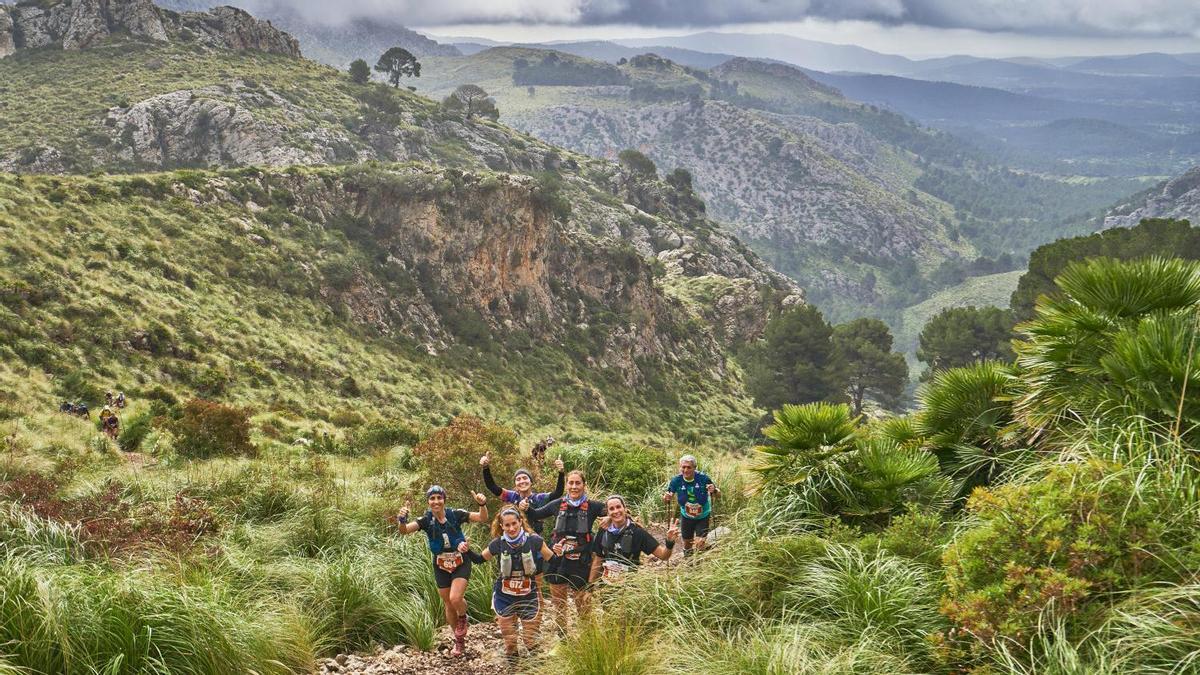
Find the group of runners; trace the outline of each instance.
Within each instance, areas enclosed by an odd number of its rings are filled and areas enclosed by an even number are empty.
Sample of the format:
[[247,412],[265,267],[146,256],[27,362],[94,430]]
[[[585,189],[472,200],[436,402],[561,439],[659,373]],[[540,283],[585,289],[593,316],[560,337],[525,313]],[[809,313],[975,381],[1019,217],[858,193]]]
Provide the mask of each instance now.
[[[462,531],[465,524],[490,521],[485,494],[470,492],[479,510],[447,509],[447,490],[435,484],[426,491],[427,511],[412,521],[408,504],[396,515],[401,535],[424,531],[432,556],[435,580],[442,599],[447,622],[454,630],[453,656],[463,655],[468,626],[465,596],[472,565],[496,562],[498,574],[493,587],[492,607],[503,638],[506,657],[512,662],[518,659],[522,642],[529,654],[537,650],[543,602],[538,580],[548,583],[557,630],[565,631],[571,602],[578,616],[587,615],[591,590],[598,584],[611,584],[641,564],[644,555],[668,560],[681,534],[685,557],[705,547],[714,499],[721,492],[706,474],[698,472],[696,458],[687,454],[679,460],[680,473],[671,479],[662,496],[663,502],[678,504],[679,527],[670,522],[662,544],[633,518],[622,495],[611,495],[602,501],[590,499],[582,470],[565,471],[562,459],[556,459],[557,483],[553,492],[533,492],[533,474],[524,468],[515,472],[513,489],[499,488],[491,473],[489,456],[480,459],[485,487],[501,500],[502,508],[491,522],[492,541],[477,551]],[[552,521],[547,537],[546,522]]]
[[[112,391],[107,391],[105,395],[105,405],[101,411],[99,417],[101,430],[111,439],[116,440],[119,434],[120,426],[120,420],[114,409],[122,409],[128,404],[124,392],[119,392],[115,397]],[[90,411],[85,402],[74,403],[64,400],[60,406],[60,412],[79,417],[90,419]]]

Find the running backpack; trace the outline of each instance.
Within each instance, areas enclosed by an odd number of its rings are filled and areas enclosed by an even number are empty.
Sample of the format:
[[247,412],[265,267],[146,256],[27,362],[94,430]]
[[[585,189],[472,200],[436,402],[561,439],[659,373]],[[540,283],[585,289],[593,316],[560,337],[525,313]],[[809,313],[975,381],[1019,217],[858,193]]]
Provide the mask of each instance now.
[[564,497],[560,503],[560,509],[556,519],[554,532],[557,536],[564,537],[574,536],[585,543],[591,540],[591,530],[589,520],[589,504],[586,499],[572,512],[572,507]]

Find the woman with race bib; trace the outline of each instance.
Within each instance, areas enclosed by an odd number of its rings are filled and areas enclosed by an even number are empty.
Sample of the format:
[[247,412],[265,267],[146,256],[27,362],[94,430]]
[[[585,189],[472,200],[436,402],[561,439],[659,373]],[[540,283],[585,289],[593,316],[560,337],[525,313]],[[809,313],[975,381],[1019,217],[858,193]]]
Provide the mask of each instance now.
[[537,508],[530,508],[526,500],[521,501],[521,508],[526,510],[528,519],[537,520],[555,516],[552,539],[555,558],[547,565],[546,580],[550,586],[552,603],[555,609],[555,622],[559,632],[566,631],[567,602],[573,597],[577,613],[581,616],[587,613],[589,596],[588,590],[591,561],[592,530],[595,520],[606,513],[604,504],[587,499],[584,474],[575,469],[566,475],[566,495]]
[[511,666],[519,656],[519,643],[523,641],[528,653],[533,653],[536,648],[540,623],[541,595],[538,588],[537,579],[554,555],[540,535],[536,534],[517,508],[507,507],[500,512],[492,526],[493,539],[481,553],[467,551],[466,555],[474,562],[481,564],[495,558],[498,563],[498,574],[493,588],[492,605],[504,641],[506,657]]
[[643,555],[652,555],[664,561],[669,560],[678,536],[678,529],[673,526],[666,532],[666,544],[660,544],[655,537],[633,520],[628,511],[624,498],[619,495],[612,495],[606,500],[607,522],[601,521],[602,527],[593,541],[590,579],[592,583],[602,579],[606,582],[613,583],[619,580],[623,574],[639,566]]
[[445,616],[448,624],[453,627],[455,642],[451,655],[460,657],[463,653],[468,626],[465,595],[471,568],[471,561],[464,558],[464,553],[470,549],[461,528],[467,522],[486,522],[488,514],[484,495],[472,492],[473,498],[480,508],[475,513],[460,509],[446,510],[446,490],[435,484],[426,491],[428,509],[424,515],[413,522],[409,522],[409,507],[406,503],[397,516],[400,534],[410,534],[420,530],[426,533],[433,558],[435,580],[444,605]]

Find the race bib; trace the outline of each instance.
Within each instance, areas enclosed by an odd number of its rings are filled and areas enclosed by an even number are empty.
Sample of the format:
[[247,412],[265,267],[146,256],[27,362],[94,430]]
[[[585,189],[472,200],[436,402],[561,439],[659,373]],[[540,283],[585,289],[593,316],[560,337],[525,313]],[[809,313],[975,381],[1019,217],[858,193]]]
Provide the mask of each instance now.
[[581,551],[579,551],[577,541],[573,538],[567,538],[562,541],[562,547],[563,557],[569,560],[578,560],[581,556]]
[[616,561],[605,561],[602,566],[602,579],[607,582],[611,583],[616,581],[620,578],[622,574],[629,570],[629,567]]
[[703,511],[703,505],[696,503],[686,503],[684,507],[685,514],[689,517],[694,518],[698,518]]
[[532,577],[520,576],[502,580],[501,591],[507,595],[520,596],[528,595],[532,590]]
[[462,564],[463,560],[461,553],[443,553],[436,556],[435,563],[438,568],[448,573],[452,573]]

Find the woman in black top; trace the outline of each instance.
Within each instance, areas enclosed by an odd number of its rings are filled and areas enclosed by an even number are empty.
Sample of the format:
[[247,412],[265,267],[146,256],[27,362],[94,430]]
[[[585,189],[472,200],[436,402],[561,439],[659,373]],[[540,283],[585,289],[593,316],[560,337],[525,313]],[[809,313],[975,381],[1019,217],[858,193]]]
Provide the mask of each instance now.
[[606,499],[607,525],[602,520],[602,526],[592,543],[592,558],[589,579],[593,583],[602,578],[607,582],[615,582],[622,574],[639,566],[643,555],[652,555],[664,561],[670,558],[678,535],[678,528],[672,525],[666,534],[666,544],[660,544],[656,538],[631,518],[623,498],[617,494]]
[[560,632],[566,629],[567,604],[572,595],[577,612],[581,616],[587,613],[589,596],[587,591],[591,562],[592,527],[596,519],[606,514],[604,504],[588,500],[584,476],[581,471],[575,470],[566,475],[566,495],[537,508],[529,508],[526,499],[520,503],[532,519],[544,519],[555,515],[552,537],[552,550],[556,556],[547,567],[546,579],[550,586],[552,603],[555,608],[555,622]]
[[[519,511],[513,507],[507,507],[500,512],[492,527],[493,539],[480,555],[470,550],[466,554],[473,562],[482,563],[493,559],[497,560],[498,574],[493,588],[492,605],[505,645],[506,656],[510,662],[518,656],[520,636],[529,652],[535,650],[541,619],[541,597],[536,580],[544,570],[546,561],[552,559],[553,554],[539,535],[533,532]],[[518,619],[521,631],[518,637]]]
[[467,607],[465,596],[471,565],[470,561],[462,557],[469,547],[461,527],[468,522],[486,522],[488,515],[485,495],[471,492],[480,509],[476,512],[445,508],[447,493],[441,486],[435,485],[429,488],[426,494],[429,508],[422,517],[413,522],[409,522],[409,505],[404,505],[397,517],[400,534],[410,534],[420,530],[426,532],[430,550],[433,555],[434,576],[443,604],[447,623],[454,628],[455,645],[452,654],[457,657],[463,653],[467,627]]
[[[524,500],[528,500],[528,506],[536,508],[562,496],[564,489],[564,466],[561,458],[553,460],[558,473],[555,491],[548,493],[533,493],[533,481],[532,474],[524,468],[519,469],[514,473],[514,490],[502,489],[496,484],[490,469],[490,455],[485,454],[480,460],[484,482],[487,489],[499,498],[502,503],[518,505]],[[545,534],[543,520],[530,518],[527,512],[526,517],[532,530],[544,538]]]

